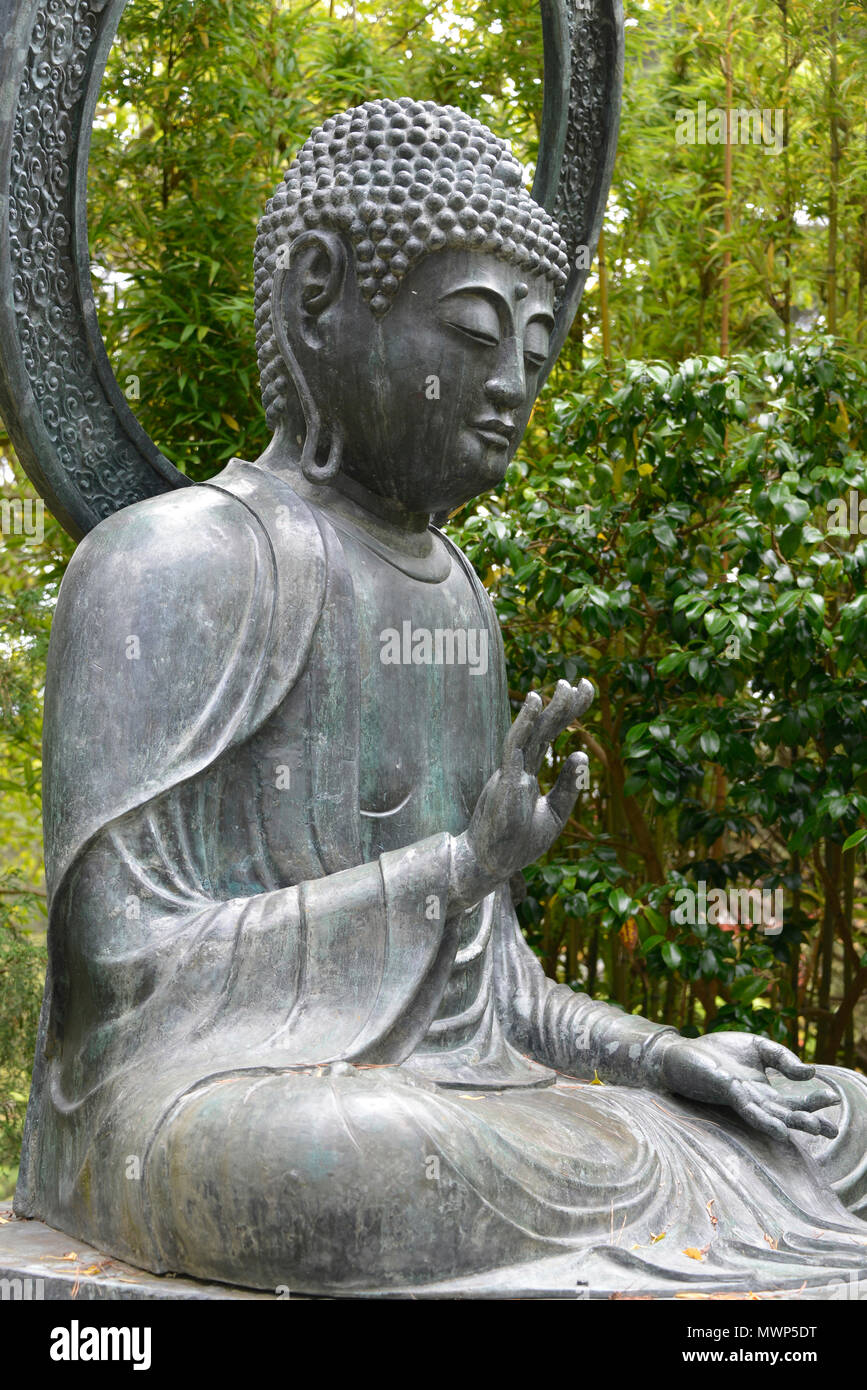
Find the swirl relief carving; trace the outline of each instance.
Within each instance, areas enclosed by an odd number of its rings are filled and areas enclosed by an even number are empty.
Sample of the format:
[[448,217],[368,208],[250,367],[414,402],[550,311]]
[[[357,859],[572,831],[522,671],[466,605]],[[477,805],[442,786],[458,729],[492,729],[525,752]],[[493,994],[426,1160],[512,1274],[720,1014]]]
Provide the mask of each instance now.
[[574,259],[579,247],[588,245],[591,255],[596,249],[591,242],[600,198],[607,190],[602,188],[608,145],[618,113],[612,106],[614,87],[612,76],[616,66],[617,36],[610,0],[565,0],[569,29],[572,39],[569,109],[563,162],[554,211],[554,215]]
[[13,300],[21,358],[54,459],[39,459],[48,478],[62,473],[77,491],[93,524],[123,506],[166,489],[168,483],[156,474],[126,432],[100,378],[86,327],[88,306],[83,304],[76,273],[74,232],[76,195],[84,198],[86,190],[74,188],[77,151],[91,70],[91,57],[109,0],[47,0],[37,13],[24,63],[13,134],[8,216]]

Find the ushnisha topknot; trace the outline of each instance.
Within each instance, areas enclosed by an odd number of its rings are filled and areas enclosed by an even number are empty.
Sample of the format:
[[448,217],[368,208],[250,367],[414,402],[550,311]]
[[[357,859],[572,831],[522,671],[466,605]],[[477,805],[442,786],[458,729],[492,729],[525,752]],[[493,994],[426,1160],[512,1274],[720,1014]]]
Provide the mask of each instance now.
[[289,382],[271,323],[271,292],[274,273],[295,237],[309,229],[330,229],[345,233],[354,248],[359,286],[374,315],[385,315],[407,270],[426,254],[444,248],[490,251],[529,273],[542,274],[561,293],[569,271],[566,246],[553,219],[523,188],[521,166],[504,143],[486,127],[454,107],[404,98],[369,102],[325,121],[307,140],[268,205],[259,225],[255,251],[256,331],[262,395],[269,426],[276,429],[286,404]]

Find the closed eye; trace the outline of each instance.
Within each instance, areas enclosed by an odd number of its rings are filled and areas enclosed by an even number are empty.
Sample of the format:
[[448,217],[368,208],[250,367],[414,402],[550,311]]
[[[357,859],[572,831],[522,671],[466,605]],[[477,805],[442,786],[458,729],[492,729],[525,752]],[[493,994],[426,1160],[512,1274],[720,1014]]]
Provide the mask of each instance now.
[[479,344],[495,348],[501,340],[501,323],[496,309],[490,301],[480,295],[464,292],[459,292],[445,297],[439,302],[439,316],[444,323]]
[[456,330],[460,332],[465,336],[483,345],[494,347],[498,345],[499,339],[495,338],[490,335],[461,323],[455,322],[448,318],[444,317],[443,321]]
[[528,323],[525,334],[524,351],[525,360],[537,371],[542,367],[547,359],[550,351],[550,340],[551,328],[549,320],[533,319]]

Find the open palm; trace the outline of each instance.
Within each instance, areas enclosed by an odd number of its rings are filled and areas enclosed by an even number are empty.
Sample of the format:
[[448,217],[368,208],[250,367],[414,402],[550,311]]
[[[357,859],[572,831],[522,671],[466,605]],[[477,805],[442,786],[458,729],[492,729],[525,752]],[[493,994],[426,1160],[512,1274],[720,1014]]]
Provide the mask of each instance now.
[[[729,1106],[755,1129],[778,1140],[789,1139],[791,1129],[834,1138],[838,1129],[828,1118],[815,1112],[839,1103],[839,1097],[815,1076],[815,1068],[801,1062],[785,1047],[767,1038],[744,1033],[725,1032],[694,1039],[673,1037],[662,1050],[659,1068],[660,1080],[673,1092],[698,1101]],[[767,1074],[769,1067],[793,1081],[813,1084],[803,1086],[796,1095],[786,1094],[773,1085]]]

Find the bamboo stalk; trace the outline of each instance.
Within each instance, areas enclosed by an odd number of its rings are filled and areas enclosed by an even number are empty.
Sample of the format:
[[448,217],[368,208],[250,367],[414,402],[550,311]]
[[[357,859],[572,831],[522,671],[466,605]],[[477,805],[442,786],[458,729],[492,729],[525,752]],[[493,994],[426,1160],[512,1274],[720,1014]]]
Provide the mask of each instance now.
[[835,2],[831,8],[829,35],[830,56],[829,61],[828,95],[829,109],[830,174],[828,204],[827,318],[829,333],[837,333],[838,220],[838,191],[840,152],[837,101],[838,68],[837,59],[837,46],[839,22],[839,7]]
[[721,285],[722,298],[721,307],[720,353],[723,358],[729,356],[730,346],[731,256],[730,241],[732,230],[732,194],[733,166],[731,120],[733,97],[732,39],[733,29],[732,0],[729,0],[727,15],[725,63],[726,95],[725,99],[726,115],[726,136],[724,162],[724,245]]

